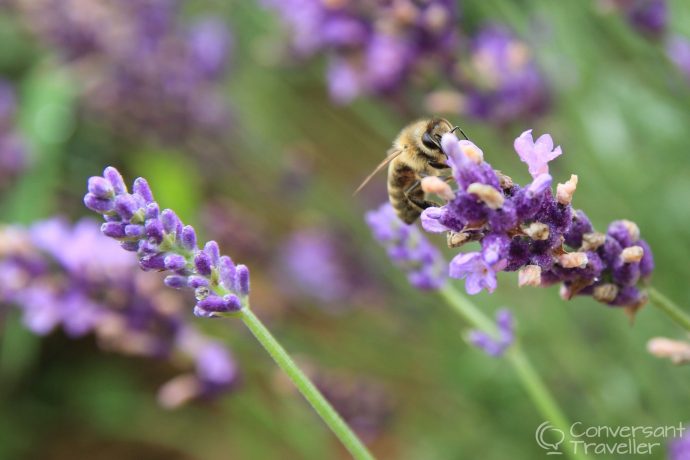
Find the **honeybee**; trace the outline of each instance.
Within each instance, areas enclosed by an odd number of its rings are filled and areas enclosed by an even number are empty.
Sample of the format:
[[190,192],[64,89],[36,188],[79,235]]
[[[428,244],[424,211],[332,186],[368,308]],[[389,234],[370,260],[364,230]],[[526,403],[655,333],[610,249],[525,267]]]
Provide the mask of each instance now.
[[387,187],[389,199],[399,218],[407,224],[413,223],[420,215],[424,209],[439,204],[427,200],[421,186],[421,179],[427,176],[441,176],[450,167],[446,162],[447,158],[441,147],[441,139],[444,134],[458,130],[467,138],[463,131],[458,127],[453,127],[447,119],[439,118],[417,120],[403,128],[394,141],[392,146],[383,162],[367,177],[354,193],[358,193],[372,178],[378,172],[388,165],[388,174]]

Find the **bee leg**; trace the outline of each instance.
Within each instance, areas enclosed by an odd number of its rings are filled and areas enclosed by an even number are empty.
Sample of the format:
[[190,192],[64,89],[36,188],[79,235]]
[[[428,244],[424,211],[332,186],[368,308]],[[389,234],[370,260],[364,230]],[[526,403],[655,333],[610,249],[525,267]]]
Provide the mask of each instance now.
[[413,184],[404,191],[404,195],[407,200],[419,208],[423,210],[430,207],[438,207],[442,205],[433,201],[423,199],[418,196],[411,195],[412,193],[418,190],[421,185],[421,180],[416,180]]

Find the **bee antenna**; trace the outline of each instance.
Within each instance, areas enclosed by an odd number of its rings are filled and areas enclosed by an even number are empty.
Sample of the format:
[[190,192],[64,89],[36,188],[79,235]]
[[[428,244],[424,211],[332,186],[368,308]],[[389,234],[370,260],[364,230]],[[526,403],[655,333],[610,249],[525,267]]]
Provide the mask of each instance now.
[[455,132],[457,130],[461,133],[466,140],[469,140],[468,136],[465,133],[459,126],[455,126],[450,132],[451,133]]

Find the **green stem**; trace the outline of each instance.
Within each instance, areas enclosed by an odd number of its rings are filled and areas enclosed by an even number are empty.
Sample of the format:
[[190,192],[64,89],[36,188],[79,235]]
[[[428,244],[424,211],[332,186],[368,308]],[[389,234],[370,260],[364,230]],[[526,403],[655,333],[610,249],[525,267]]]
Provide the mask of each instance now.
[[353,456],[356,460],[373,460],[374,457],[304,373],[299,368],[285,350],[247,306],[242,311],[240,315],[241,319],[278,365],[289,377],[318,414]]
[[[542,416],[556,428],[564,434],[566,440],[570,440],[570,424],[555,400],[526,356],[516,343],[511,348],[506,354],[506,359],[513,367],[523,387]],[[455,289],[452,285],[448,284],[439,291],[451,308],[473,326],[483,330],[488,333],[496,332],[496,325],[480,309]],[[585,455],[573,449],[566,449],[566,454],[573,459],[586,459]],[[573,446],[570,442],[563,444]]]
[[679,325],[690,332],[690,316],[671,300],[654,288],[650,287],[648,290],[649,298],[652,304],[662,311]]

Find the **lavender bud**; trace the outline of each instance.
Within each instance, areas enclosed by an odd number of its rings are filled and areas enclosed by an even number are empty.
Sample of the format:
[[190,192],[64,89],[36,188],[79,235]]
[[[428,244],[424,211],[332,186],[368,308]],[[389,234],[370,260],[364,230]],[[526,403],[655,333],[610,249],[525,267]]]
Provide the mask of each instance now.
[[213,266],[217,266],[220,256],[220,250],[217,242],[213,241],[208,241],[204,247],[204,251],[208,256]]
[[156,220],[159,218],[160,212],[159,206],[156,202],[152,202],[147,204],[145,210],[145,219],[150,220]]
[[228,294],[223,297],[224,304],[228,311],[239,311],[243,308],[241,302],[237,296],[233,294]]
[[197,305],[195,305],[193,311],[194,316],[201,318],[212,318],[217,316],[212,313],[213,312],[209,312],[201,308]]
[[165,269],[165,264],[164,262],[165,258],[165,254],[152,254],[140,258],[139,263],[141,268],[146,271],[153,270],[161,270]]
[[118,195],[122,194],[127,193],[127,188],[121,175],[117,169],[113,167],[108,167],[104,169],[103,177],[109,181],[113,188],[115,193]]
[[187,279],[185,276],[177,275],[169,275],[164,279],[164,283],[169,287],[176,289],[181,289],[187,286]]
[[166,270],[177,271],[183,269],[186,265],[186,260],[183,256],[176,254],[170,254],[165,257],[164,262]]
[[131,220],[134,215],[138,209],[136,201],[132,195],[126,194],[118,195],[115,200],[115,209],[122,218],[127,221]]
[[207,276],[211,275],[212,268],[210,258],[204,251],[200,251],[195,254],[194,259],[194,263],[197,271],[200,275]]
[[219,260],[219,272],[220,280],[224,287],[232,291],[236,291],[236,268],[230,257],[226,256],[222,256]]
[[552,176],[547,173],[542,173],[536,177],[533,181],[527,188],[527,195],[530,199],[540,195],[550,188],[552,180]]
[[150,240],[141,240],[139,244],[139,253],[147,255],[153,255],[159,253],[160,251],[159,245],[153,240],[149,239]]
[[197,246],[197,242],[195,230],[192,226],[187,225],[182,229],[181,240],[181,244],[183,248],[189,251],[195,250]]
[[201,287],[208,287],[209,285],[209,280],[204,277],[196,275],[192,275],[188,277],[188,286],[193,289],[197,289]]
[[225,312],[229,311],[226,303],[224,299],[216,295],[209,295],[198,302],[197,305],[201,310],[208,312]]
[[237,289],[238,293],[243,296],[249,295],[250,290],[250,278],[248,269],[245,265],[241,264],[236,267]]
[[182,224],[175,212],[169,209],[166,209],[161,212],[160,218],[164,228],[165,232],[170,234],[175,233],[182,227]]
[[164,231],[162,223],[158,220],[147,220],[145,224],[145,230],[146,236],[152,240],[156,244],[160,244],[163,240],[164,235]]
[[127,251],[132,252],[138,252],[139,248],[139,242],[135,241],[124,241],[120,243],[122,248]]
[[123,224],[119,222],[107,222],[101,225],[101,232],[106,236],[116,239],[121,239],[125,237],[125,232]]
[[140,238],[145,234],[145,230],[143,225],[139,225],[131,224],[130,225],[126,225],[124,230],[127,237],[134,238]]
[[88,179],[88,183],[87,187],[89,192],[97,197],[97,198],[108,199],[112,198],[114,195],[114,190],[112,186],[109,181],[102,177],[97,176],[93,176]]
[[133,193],[137,194],[143,198],[146,204],[149,204],[155,201],[151,190],[149,186],[147,181],[143,178],[139,177],[134,181],[133,186]]
[[652,272],[654,268],[654,262],[652,252],[650,247],[647,242],[643,240],[639,240],[638,245],[642,247],[643,251],[643,255],[640,264],[640,269],[641,277],[644,278],[648,277]]
[[84,198],[84,203],[86,207],[98,213],[104,214],[113,210],[114,206],[114,201],[106,199],[99,198],[95,195],[91,193],[87,193]]

